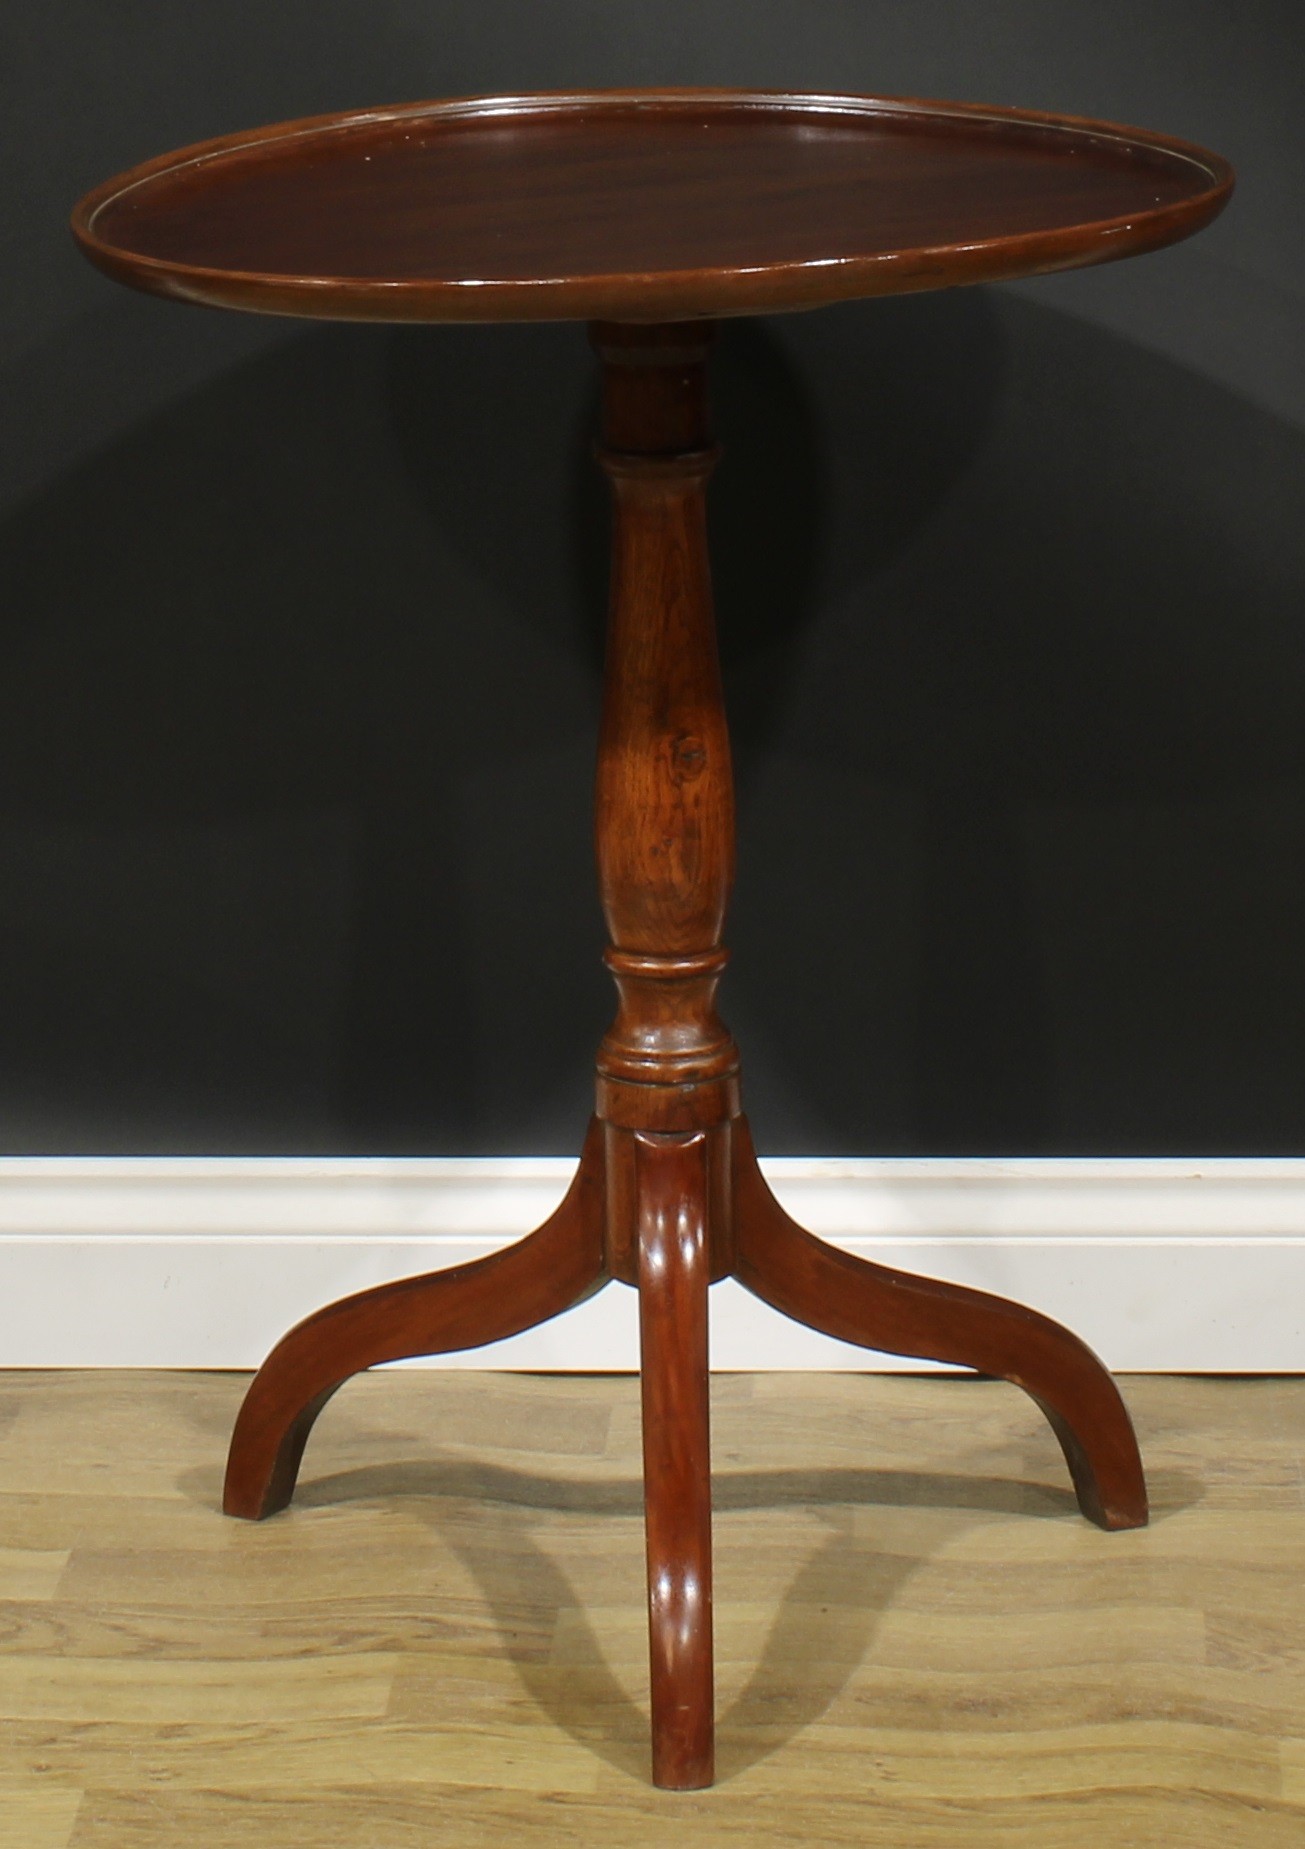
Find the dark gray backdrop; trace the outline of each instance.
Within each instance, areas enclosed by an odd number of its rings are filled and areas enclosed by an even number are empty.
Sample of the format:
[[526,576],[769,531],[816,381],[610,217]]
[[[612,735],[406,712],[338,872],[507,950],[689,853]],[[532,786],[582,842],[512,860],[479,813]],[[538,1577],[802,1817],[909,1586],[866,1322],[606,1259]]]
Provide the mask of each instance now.
[[727,329],[716,394],[727,455],[713,490],[718,589],[740,781],[741,857],[725,1003],[748,1060],[748,1097],[763,1149],[828,1152],[1299,1152],[1305,1149],[1305,604],[1302,599],[1302,9],[1291,0],[920,0],[476,0],[15,2],[0,25],[6,286],[0,319],[0,1147],[3,1151],[560,1151],[574,1148],[588,1106],[591,1047],[609,1012],[588,846],[605,511],[587,452],[593,381],[581,330],[321,328],[183,309],[121,291],[83,265],[64,228],[72,200],[110,172],[180,143],[285,116],[427,96],[572,85],[712,82],[942,95],[1129,119],[1210,143],[1238,165],[1241,190],[1222,222],[1185,247],[1075,276],[825,311]]

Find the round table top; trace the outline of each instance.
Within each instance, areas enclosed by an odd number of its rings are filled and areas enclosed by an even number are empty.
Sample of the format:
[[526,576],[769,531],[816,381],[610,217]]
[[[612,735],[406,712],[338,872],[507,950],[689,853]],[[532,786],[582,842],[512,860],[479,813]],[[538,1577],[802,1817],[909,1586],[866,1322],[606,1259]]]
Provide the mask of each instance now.
[[432,102],[309,119],[210,141],[145,164],[97,188],[75,208],[72,228],[87,256],[117,279],[153,292],[212,305],[292,315],[389,321],[584,319],[668,320],[814,307],[825,302],[1068,269],[1159,247],[1196,231],[1220,210],[1232,188],[1232,170],[1216,154],[1166,137],[1094,121],[975,106],[863,97],[697,90],[604,92]]

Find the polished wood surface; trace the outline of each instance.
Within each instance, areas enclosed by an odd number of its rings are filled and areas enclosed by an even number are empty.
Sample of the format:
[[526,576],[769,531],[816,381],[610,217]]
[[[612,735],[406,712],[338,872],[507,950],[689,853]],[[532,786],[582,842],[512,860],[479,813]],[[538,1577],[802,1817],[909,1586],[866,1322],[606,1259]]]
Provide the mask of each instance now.
[[226,137],[148,163],[99,187],[76,208],[73,229],[88,257],[122,282],[183,299],[274,313],[378,320],[601,319],[649,321],[809,307],[828,301],[1037,273],[1122,257],[1188,236],[1218,212],[1232,187],[1231,169],[1216,155],[1171,138],[1110,124],[1005,109],[869,97],[702,90],[615,92],[434,102],[311,119]]
[[836,1249],[799,1226],[778,1203],[758,1165],[746,1121],[740,1120],[733,1137],[736,1275],[747,1288],[782,1313],[837,1339],[897,1355],[972,1367],[1022,1387],[1041,1408],[1061,1444],[1083,1514],[1106,1530],[1144,1525],[1148,1512],[1146,1485],[1132,1425],[1116,1385],[1092,1351],[1074,1334],[1031,1308],[986,1293],[897,1271]]
[[709,1786],[714,1776],[714,1718],[708,1336],[708,1139],[701,1131],[678,1138],[637,1134],[632,1137],[638,1207],[638,1269],[642,1401],[641,1414],[650,1648],[650,1702],[654,1784],[675,1791]]
[[253,1381],[232,1436],[224,1500],[228,1513],[258,1519],[287,1505],[313,1421],[346,1377],[384,1361],[481,1344],[553,1315],[612,1278],[634,1286],[640,1294],[653,1780],[664,1788],[693,1789],[711,1782],[714,1755],[710,1462],[707,1414],[707,1285],[731,1274],[775,1308],[853,1343],[980,1368],[1019,1384],[1037,1401],[1060,1439],[1083,1514],[1106,1529],[1147,1522],[1146,1482],[1129,1416],[1109,1373],[1080,1340],[1042,1315],[994,1296],[888,1270],[831,1249],[791,1221],[763,1181],[740,1105],[737,1049],[714,1004],[726,956],[721,940],[733,871],[732,779],[708,572],[704,487],[713,464],[706,383],[710,324],[596,325],[591,331],[604,375],[600,460],[613,486],[611,613],[597,766],[596,845],[600,895],[611,941],[605,956],[618,990],[616,1019],[597,1052],[596,1111],[573,1186],[555,1215],[531,1237],[477,1265],[375,1288],[319,1311],[284,1337]]
[[577,1304],[606,1281],[601,1160],[602,1128],[594,1121],[574,1181],[556,1212],[532,1234],[503,1252],[437,1273],[386,1283],[324,1307],[293,1328],[272,1351],[243,1402],[231,1442],[223,1505],[227,1514],[255,1521],[276,1513],[289,1503],[307,1439],[320,1412],[340,1386],[360,1371],[390,1361],[482,1346],[528,1329]]
[[0,1376],[0,1844],[6,1849],[432,1849],[558,1849],[742,1849],[1100,1849],[1296,1849],[1305,1838],[1305,1381],[1132,1378],[1125,1382],[1153,1476],[1154,1524],[1105,1540],[1077,1519],[1052,1434],[1021,1393],[975,1379],[793,1374],[713,1377],[718,1785],[703,1793],[660,1793],[647,1783],[648,1666],[638,1380],[390,1370],[364,1377],[327,1408],[292,1512],[268,1524],[225,1523],[216,1513],[220,1447],[248,1376],[33,1372]]
[[595,840],[599,893],[610,940],[605,957],[619,993],[616,1019],[598,1049],[598,1111],[607,1123],[630,1130],[688,1131],[726,1124],[738,1112],[738,1049],[715,1008],[716,989],[728,958],[721,941],[734,870],[734,810],[730,750],[717,651],[707,546],[705,486],[717,458],[710,434],[706,373],[711,324],[669,324],[647,328],[597,324],[590,332],[604,369],[599,460],[612,485],[613,529],[608,633],[595,794]]

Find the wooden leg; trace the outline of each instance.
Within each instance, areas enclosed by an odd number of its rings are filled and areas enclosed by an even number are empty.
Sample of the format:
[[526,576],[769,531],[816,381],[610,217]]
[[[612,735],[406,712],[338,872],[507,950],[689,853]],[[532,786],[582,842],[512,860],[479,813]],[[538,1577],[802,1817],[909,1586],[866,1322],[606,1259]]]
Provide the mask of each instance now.
[[480,1346],[525,1330],[557,1314],[591,1294],[607,1280],[604,1241],[602,1129],[592,1123],[575,1180],[557,1211],[535,1232],[505,1251],[446,1271],[384,1284],[324,1307],[293,1328],[271,1352],[246,1393],[231,1440],[224,1493],[224,1512],[255,1521],[283,1509],[291,1498],[307,1437],[321,1408],[347,1379],[370,1366],[406,1358]]
[[702,1132],[682,1136],[634,1135],[638,1209],[638,1286],[640,1298],[643,1445],[650,1641],[653,1780],[661,1788],[687,1790],[709,1786],[714,1776],[714,1724],[707,1302],[709,1274],[707,1221],[708,1139]]
[[734,1128],[736,1275],[748,1289],[781,1312],[830,1336],[885,1352],[967,1366],[1012,1381],[1037,1401],[1061,1443],[1083,1514],[1108,1530],[1146,1525],[1148,1511],[1144,1473],[1130,1419],[1112,1377],[1088,1347],[1065,1328],[1037,1312],[994,1295],[881,1267],[830,1247],[793,1222],[776,1201],[759,1170],[745,1123]]

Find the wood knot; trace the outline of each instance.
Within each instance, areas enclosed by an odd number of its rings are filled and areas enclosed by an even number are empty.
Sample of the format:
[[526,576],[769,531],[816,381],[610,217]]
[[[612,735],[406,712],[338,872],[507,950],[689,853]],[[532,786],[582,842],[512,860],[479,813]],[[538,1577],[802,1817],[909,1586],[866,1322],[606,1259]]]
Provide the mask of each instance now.
[[678,783],[693,780],[702,774],[707,765],[707,750],[704,741],[694,734],[680,734],[672,740],[670,753],[672,773]]

